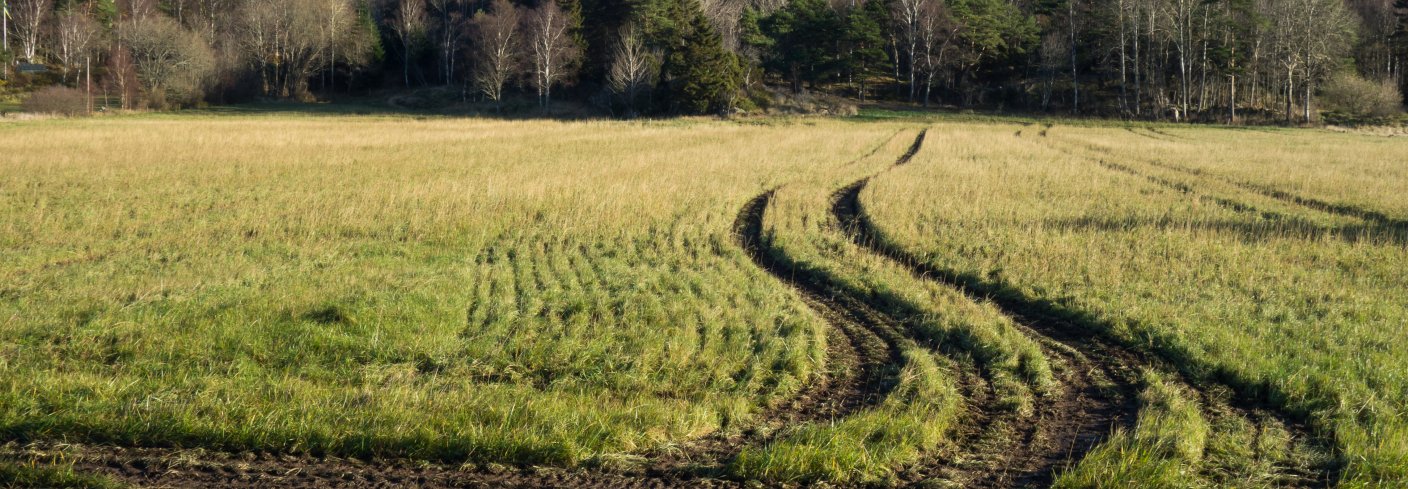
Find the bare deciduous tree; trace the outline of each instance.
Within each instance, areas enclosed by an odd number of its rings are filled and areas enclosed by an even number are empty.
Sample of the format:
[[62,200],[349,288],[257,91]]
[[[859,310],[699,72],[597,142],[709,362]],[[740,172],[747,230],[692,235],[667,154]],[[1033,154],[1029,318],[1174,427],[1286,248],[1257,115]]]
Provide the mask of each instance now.
[[920,39],[920,20],[925,3],[933,0],[896,0],[892,7],[892,14],[895,28],[898,33],[897,40],[904,54],[907,58],[909,98],[912,103],[917,97],[917,79],[918,69],[917,50]]
[[477,88],[488,98],[497,102],[501,101],[504,87],[518,69],[520,56],[520,11],[506,0],[494,0],[489,9],[478,13],[472,21],[474,45],[475,68],[474,79]]
[[[1354,38],[1356,21],[1340,0],[1285,0],[1268,4],[1276,50],[1276,57],[1284,73],[1286,119],[1290,121],[1294,116],[1294,102],[1298,94],[1298,88],[1303,94],[1303,121],[1310,122],[1312,118],[1311,102],[1315,83],[1329,74],[1338,59],[1347,53]],[[1298,77],[1301,85],[1296,85]]]
[[413,49],[425,32],[426,19],[425,0],[400,0],[397,8],[395,17],[391,20],[391,29],[395,34],[402,48],[403,72],[403,79],[405,86],[411,86],[409,74]]
[[121,109],[129,109],[133,107],[133,102],[138,96],[138,86],[137,75],[130,50],[120,44],[115,44],[107,56],[107,75],[104,82],[105,90],[116,92],[119,97]]
[[158,107],[164,107],[172,103],[188,103],[199,99],[214,67],[214,55],[208,43],[198,35],[185,29],[172,18],[157,15],[142,19],[130,21],[122,27],[138,78],[151,98],[151,103]]
[[467,23],[466,12],[457,0],[430,0],[431,7],[435,12],[437,23],[437,41],[440,60],[440,67],[443,83],[448,86],[455,80],[456,62],[459,58]]
[[14,22],[12,26],[19,46],[19,56],[29,62],[39,62],[38,51],[41,35],[53,8],[53,0],[10,0],[10,13]]
[[917,52],[913,58],[924,77],[924,85],[923,104],[928,106],[935,76],[946,67],[946,56],[949,52],[953,41],[960,26],[953,19],[947,6],[941,0],[919,0],[916,21],[917,32],[916,33],[917,41],[914,45]]
[[288,2],[281,0],[247,0],[237,16],[234,33],[235,43],[249,66],[259,74],[263,94],[287,97],[302,97],[307,95],[307,81],[324,69],[330,69],[339,61],[357,64],[363,60],[366,50],[365,43],[359,41],[354,7],[350,0],[328,0]]
[[622,99],[626,108],[628,117],[636,117],[640,94],[654,84],[659,71],[660,55],[659,51],[647,47],[642,37],[633,25],[628,25],[622,28],[612,48],[612,58],[607,77],[607,85],[616,96]]
[[326,70],[327,76],[324,86],[336,86],[336,69],[339,63],[353,67],[365,65],[369,61],[372,38],[376,33],[367,31],[358,21],[355,0],[320,0],[317,6],[318,15],[322,17],[319,38],[321,52],[315,62],[309,65],[310,69]]
[[580,57],[581,51],[571,36],[571,21],[554,0],[546,0],[537,8],[529,12],[526,21],[526,33],[529,39],[529,53],[532,63],[531,84],[537,91],[539,103],[543,108],[550,104],[552,87],[569,75],[572,68]]
[[76,5],[70,5],[59,14],[56,22],[54,36],[54,51],[63,65],[65,81],[73,69],[82,66],[97,43],[101,32],[101,26],[85,11]]
[[119,17],[125,20],[137,20],[144,19],[158,14],[158,0],[116,0],[115,4],[119,13]]

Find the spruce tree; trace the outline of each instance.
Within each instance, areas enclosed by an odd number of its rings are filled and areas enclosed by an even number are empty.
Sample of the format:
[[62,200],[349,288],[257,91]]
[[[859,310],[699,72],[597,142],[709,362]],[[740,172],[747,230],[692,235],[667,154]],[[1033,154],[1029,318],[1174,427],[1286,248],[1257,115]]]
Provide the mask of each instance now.
[[889,17],[889,13],[885,3],[878,0],[866,1],[860,8],[853,8],[846,18],[844,31],[845,51],[841,59],[842,68],[849,74],[850,81],[857,84],[857,95],[864,102],[867,92],[867,82],[871,75],[882,71],[888,58],[884,48],[886,40],[884,34],[884,26]]

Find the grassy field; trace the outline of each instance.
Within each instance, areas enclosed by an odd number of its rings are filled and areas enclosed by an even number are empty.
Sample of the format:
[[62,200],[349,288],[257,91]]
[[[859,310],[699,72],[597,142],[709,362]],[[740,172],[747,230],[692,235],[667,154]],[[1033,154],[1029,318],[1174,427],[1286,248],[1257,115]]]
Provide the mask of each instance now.
[[409,460],[469,479],[507,466],[532,479],[543,467],[646,484],[699,480],[896,485],[950,483],[1001,487],[1394,486],[1408,482],[1408,331],[1408,203],[1404,140],[1313,131],[1159,127],[867,115],[852,119],[606,122],[507,121],[405,115],[220,111],[0,124],[0,343],[0,484],[110,485],[93,471],[138,484],[161,483],[160,474],[113,473],[90,454],[119,458],[129,448],[182,450],[179,465],[208,453],[273,453],[305,460]]
[[[1280,406],[1332,439],[1346,463],[1346,485],[1384,483],[1392,487],[1408,479],[1408,396],[1408,358],[1400,349],[1408,322],[1405,229],[1400,225],[1408,179],[1399,157],[1408,147],[1400,140],[1296,131],[1254,132],[1244,130],[1048,127],[989,126],[954,130],[954,136],[920,154],[915,164],[878,179],[863,198],[884,236],[940,268],[983,278],[995,292],[1045,299],[1074,314],[1085,315],[1093,331],[1159,354],[1195,381],[1222,380],[1263,402]],[[1357,216],[1354,209],[1381,215],[1382,219]],[[1311,199],[1329,206],[1306,205]]]
[[[794,392],[825,361],[823,324],[729,244],[733,211],[760,188],[842,160],[849,147],[871,145],[894,130],[883,126],[762,127],[704,123],[608,124],[379,119],[179,118],[61,121],[4,128],[3,236],[4,360],[0,364],[0,432],[21,439],[71,437],[116,443],[200,445],[232,450],[263,449],[570,464],[596,457],[652,450],[747,421],[759,407]],[[755,148],[767,145],[777,157],[760,162]]]

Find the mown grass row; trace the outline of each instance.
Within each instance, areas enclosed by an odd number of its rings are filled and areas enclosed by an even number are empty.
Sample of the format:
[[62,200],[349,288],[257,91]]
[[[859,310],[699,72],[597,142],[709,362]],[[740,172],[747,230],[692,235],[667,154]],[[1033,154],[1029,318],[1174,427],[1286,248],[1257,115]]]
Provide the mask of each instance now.
[[[1242,398],[1267,402],[1311,421],[1320,433],[1333,437],[1348,467],[1343,486],[1394,485],[1408,480],[1403,405],[1405,357],[1388,345],[1401,342],[1408,286],[1397,272],[1408,258],[1402,245],[1390,239],[1347,239],[1342,217],[1328,216],[1204,179],[1152,172],[1137,157],[1165,153],[1165,145],[1185,145],[1184,152],[1216,153],[1222,147],[1194,137],[1174,141],[1149,138],[1111,128],[1053,128],[1047,139],[1071,134],[1117,147],[1126,158],[1115,161],[1145,173],[1131,174],[1096,164],[1108,155],[1056,150],[1039,137],[1015,136],[1015,127],[976,127],[931,131],[933,140],[912,164],[875,180],[861,200],[885,236],[937,267],[983,278],[1011,293],[1052,302],[1054,307],[1085,315],[1106,334],[1130,346],[1159,353],[1196,380],[1221,380],[1238,387]],[[1061,480],[1074,485],[1126,473],[1133,485],[1166,469],[1154,460],[1168,460],[1207,484],[1274,485],[1282,466],[1257,469],[1213,469],[1257,460],[1240,456],[1191,457],[1192,451],[1159,451],[1161,428],[1140,426],[1149,435],[1129,434],[1091,456],[1087,467]],[[1212,429],[1203,450],[1240,444],[1252,426]],[[1149,180],[1148,175],[1180,182],[1219,198],[1208,200]],[[1190,417],[1168,414],[1182,433],[1197,433],[1199,423]],[[1275,449],[1283,460],[1309,448],[1300,439]],[[1218,203],[1222,198],[1274,211],[1272,216]],[[1307,225],[1325,232],[1306,233]]]

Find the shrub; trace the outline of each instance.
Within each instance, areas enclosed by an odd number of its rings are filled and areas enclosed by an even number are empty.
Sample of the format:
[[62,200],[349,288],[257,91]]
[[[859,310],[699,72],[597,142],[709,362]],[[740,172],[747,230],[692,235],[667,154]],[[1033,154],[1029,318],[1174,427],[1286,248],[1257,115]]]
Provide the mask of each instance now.
[[21,108],[24,112],[69,115],[83,115],[88,113],[87,99],[84,92],[77,89],[59,86],[52,86],[37,91],[28,96],[21,104]]
[[1397,87],[1390,81],[1375,81],[1366,79],[1354,74],[1345,73],[1335,77],[1322,88],[1322,99],[1327,109],[1339,116],[1352,119],[1383,119],[1397,114],[1402,111],[1403,98]]

